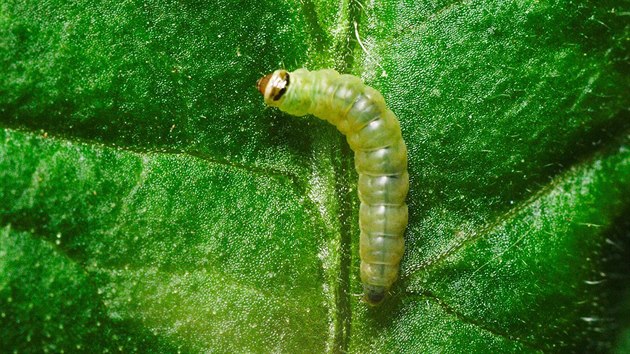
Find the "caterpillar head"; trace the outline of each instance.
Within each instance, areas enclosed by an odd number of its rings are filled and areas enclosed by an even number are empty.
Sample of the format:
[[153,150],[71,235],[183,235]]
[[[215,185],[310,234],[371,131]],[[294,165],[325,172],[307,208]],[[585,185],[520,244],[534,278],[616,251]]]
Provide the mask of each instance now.
[[280,69],[259,79],[257,83],[257,88],[264,97],[265,103],[270,106],[278,107],[281,103],[284,95],[285,94],[290,82],[289,74],[286,70]]

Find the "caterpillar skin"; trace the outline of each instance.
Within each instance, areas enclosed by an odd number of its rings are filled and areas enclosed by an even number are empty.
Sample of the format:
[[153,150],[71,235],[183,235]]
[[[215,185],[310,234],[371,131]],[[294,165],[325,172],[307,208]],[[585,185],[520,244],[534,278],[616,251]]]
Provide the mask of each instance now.
[[408,210],[405,201],[409,186],[409,176],[407,170],[407,149],[402,137],[398,119],[387,107],[381,94],[365,84],[357,77],[350,75],[342,75],[331,69],[315,71],[300,69],[293,72],[278,70],[260,79],[257,84],[258,89],[264,96],[265,103],[294,116],[313,115],[334,125],[346,136],[349,145],[355,154],[355,167],[359,175],[358,192],[361,201],[359,219],[361,233],[360,238],[361,276],[364,290],[364,301],[372,305],[380,304],[398,276],[399,264],[404,252],[404,241],[403,236],[408,220]]

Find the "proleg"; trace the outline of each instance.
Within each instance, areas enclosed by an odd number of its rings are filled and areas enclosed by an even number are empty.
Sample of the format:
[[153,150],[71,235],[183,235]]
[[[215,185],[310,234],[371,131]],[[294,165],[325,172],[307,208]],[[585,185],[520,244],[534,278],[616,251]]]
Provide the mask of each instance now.
[[359,175],[358,192],[361,203],[359,216],[361,265],[360,274],[364,291],[363,300],[374,306],[381,303],[398,276],[400,262],[404,252],[404,234],[408,220],[408,209],[405,201],[409,188],[409,175],[407,169],[407,149],[402,136],[398,119],[386,105],[382,96],[378,91],[366,85],[357,77],[350,75],[342,75],[331,69],[315,71],[300,69],[293,72],[278,70],[260,79],[256,86],[264,97],[265,103],[295,116],[310,114],[333,124],[346,138],[355,155],[355,167]]

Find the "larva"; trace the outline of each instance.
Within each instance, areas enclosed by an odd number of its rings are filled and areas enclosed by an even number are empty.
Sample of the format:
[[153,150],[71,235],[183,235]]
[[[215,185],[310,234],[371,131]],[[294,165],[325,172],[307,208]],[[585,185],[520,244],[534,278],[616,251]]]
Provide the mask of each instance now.
[[409,176],[407,170],[407,149],[402,137],[398,119],[387,107],[381,94],[365,84],[357,77],[350,75],[342,75],[331,69],[315,71],[300,69],[290,73],[285,70],[278,70],[258,80],[257,88],[264,96],[265,103],[292,115],[299,116],[311,114],[336,126],[341,133],[345,135],[351,148],[355,153],[355,167],[359,175],[358,192],[361,203],[359,217],[360,231],[360,252],[361,262],[360,273],[364,291],[363,299],[369,304],[376,305],[382,302],[387,291],[397,279],[399,266],[404,250],[403,234],[408,223],[408,210],[405,201],[409,186]]

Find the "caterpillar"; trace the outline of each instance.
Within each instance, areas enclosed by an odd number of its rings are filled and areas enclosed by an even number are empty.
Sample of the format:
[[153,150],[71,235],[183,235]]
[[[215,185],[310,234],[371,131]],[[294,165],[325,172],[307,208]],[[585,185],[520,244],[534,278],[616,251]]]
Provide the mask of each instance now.
[[292,72],[277,70],[257,80],[257,88],[264,97],[265,103],[297,117],[309,114],[332,123],[345,136],[350,147],[355,152],[355,168],[359,175],[358,192],[360,203],[359,221],[360,231],[360,275],[363,286],[363,300],[371,305],[379,305],[398,276],[399,264],[404,252],[403,234],[408,223],[408,209],[405,201],[409,188],[409,175],[407,169],[407,149],[402,136],[398,119],[386,105],[383,96],[376,90],[364,84],[360,78],[346,74],[342,75],[331,69],[312,71],[300,69]]

